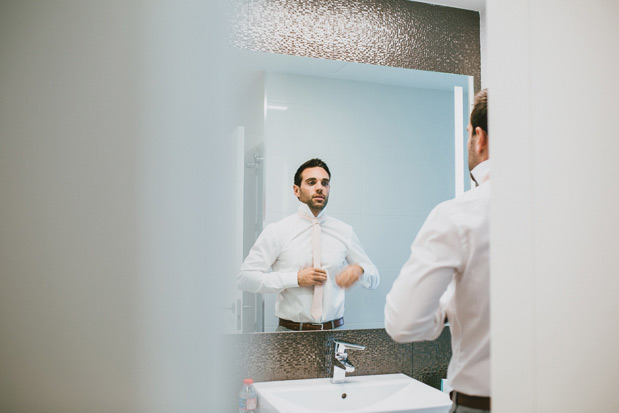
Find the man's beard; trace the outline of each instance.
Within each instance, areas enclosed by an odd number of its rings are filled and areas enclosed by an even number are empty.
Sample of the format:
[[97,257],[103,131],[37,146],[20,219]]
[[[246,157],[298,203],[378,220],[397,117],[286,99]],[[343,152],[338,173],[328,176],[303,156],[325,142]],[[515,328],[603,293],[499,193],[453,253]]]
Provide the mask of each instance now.
[[312,199],[310,201],[308,205],[311,208],[309,209],[315,210],[322,211],[326,206],[328,202],[328,198],[325,198],[323,203],[318,203]]

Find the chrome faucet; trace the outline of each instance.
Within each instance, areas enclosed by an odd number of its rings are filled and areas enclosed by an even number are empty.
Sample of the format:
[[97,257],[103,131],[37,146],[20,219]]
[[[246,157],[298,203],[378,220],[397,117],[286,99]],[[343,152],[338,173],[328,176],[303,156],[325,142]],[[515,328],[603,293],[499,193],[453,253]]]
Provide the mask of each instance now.
[[340,383],[344,381],[346,372],[352,372],[356,369],[352,364],[348,358],[347,350],[363,350],[366,348],[364,345],[360,345],[336,340],[334,341],[335,347],[335,359],[345,368],[342,368],[336,365],[333,366],[333,375],[331,379],[331,383]]

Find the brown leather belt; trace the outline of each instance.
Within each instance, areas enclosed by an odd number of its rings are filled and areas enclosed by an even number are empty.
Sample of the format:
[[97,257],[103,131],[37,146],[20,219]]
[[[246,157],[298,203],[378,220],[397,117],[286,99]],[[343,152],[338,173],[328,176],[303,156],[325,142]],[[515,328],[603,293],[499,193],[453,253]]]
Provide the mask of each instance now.
[[491,410],[491,397],[472,396],[454,391],[450,391],[450,396],[451,400],[457,405],[470,408],[482,410]]
[[288,329],[297,331],[312,330],[329,330],[334,329],[343,325],[344,321],[343,316],[341,318],[323,323],[299,323],[284,319],[279,318],[279,325]]

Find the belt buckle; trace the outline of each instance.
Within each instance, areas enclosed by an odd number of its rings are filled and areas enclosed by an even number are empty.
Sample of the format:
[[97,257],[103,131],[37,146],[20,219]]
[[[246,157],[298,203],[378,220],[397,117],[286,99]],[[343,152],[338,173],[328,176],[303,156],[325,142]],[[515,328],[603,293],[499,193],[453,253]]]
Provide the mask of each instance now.
[[311,325],[316,326],[320,326],[320,329],[321,331],[324,330],[324,323],[308,323]]

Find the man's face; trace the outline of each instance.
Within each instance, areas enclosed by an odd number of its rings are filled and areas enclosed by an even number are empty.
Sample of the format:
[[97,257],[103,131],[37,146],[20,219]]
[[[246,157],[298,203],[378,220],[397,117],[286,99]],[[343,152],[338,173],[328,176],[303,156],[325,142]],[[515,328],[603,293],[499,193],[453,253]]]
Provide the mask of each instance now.
[[293,186],[295,196],[302,202],[307,204],[316,217],[321,212],[327,204],[329,195],[330,183],[329,174],[321,167],[312,167],[304,170],[301,175],[301,181],[300,186],[295,185]]

